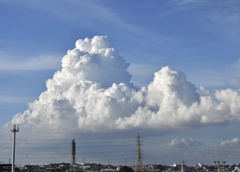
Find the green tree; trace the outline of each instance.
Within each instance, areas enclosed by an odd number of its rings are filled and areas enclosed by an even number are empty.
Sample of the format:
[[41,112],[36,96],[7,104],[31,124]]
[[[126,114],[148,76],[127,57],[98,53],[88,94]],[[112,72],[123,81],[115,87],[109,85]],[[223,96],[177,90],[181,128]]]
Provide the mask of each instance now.
[[133,169],[127,166],[124,166],[120,168],[119,171],[120,172],[134,172]]

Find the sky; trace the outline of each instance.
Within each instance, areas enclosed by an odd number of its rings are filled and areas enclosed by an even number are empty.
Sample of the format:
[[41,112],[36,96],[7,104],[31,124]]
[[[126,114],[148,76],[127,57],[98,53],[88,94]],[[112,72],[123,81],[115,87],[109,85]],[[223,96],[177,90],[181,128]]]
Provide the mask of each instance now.
[[[7,163],[11,152],[12,133],[9,131],[13,124],[19,124],[20,131],[17,133],[19,157],[18,164],[68,161],[70,154],[63,152],[67,159],[59,159],[59,145],[64,144],[63,148],[68,150],[71,140],[75,138],[80,149],[76,159],[80,162],[88,160],[87,156],[91,154],[93,161],[99,160],[96,156],[97,150],[101,150],[104,156],[99,159],[106,159],[103,163],[115,158],[120,160],[112,163],[126,163],[126,158],[129,165],[135,164],[135,154],[125,155],[124,151],[130,152],[136,150],[136,138],[138,131],[142,137],[144,156],[143,164],[171,164],[175,162],[179,163],[183,157],[190,166],[198,163],[213,164],[213,161],[225,161],[230,164],[239,164],[240,144],[239,130],[240,112],[240,73],[240,2],[236,0],[205,0],[121,1],[61,0],[57,2],[52,0],[45,1],[15,0],[10,1],[0,0],[0,119],[1,134],[0,153],[0,162]],[[33,154],[46,156],[51,150],[54,155],[47,160],[32,158]],[[107,153],[111,146],[117,146],[118,154],[112,157]],[[95,153],[86,151],[91,142],[94,146]],[[30,143],[35,146],[29,148]],[[125,149],[129,146],[130,150]]]

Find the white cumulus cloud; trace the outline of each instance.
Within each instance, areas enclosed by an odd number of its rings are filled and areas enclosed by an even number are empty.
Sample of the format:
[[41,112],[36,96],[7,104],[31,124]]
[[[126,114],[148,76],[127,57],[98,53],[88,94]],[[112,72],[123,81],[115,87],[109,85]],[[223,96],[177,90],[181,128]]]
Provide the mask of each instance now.
[[239,147],[240,145],[240,140],[237,138],[235,138],[231,140],[223,141],[221,142],[221,146],[228,147]]
[[168,145],[168,146],[176,148],[188,148],[201,147],[205,147],[205,144],[203,142],[199,141],[197,141],[191,138],[187,139],[182,138],[181,140],[173,139]]
[[[152,81],[149,85],[138,90],[131,82],[131,76],[127,70],[129,65],[111,44],[109,40],[106,36],[96,36],[91,39],[87,38],[76,41],[76,46],[73,50],[69,50],[66,55],[62,58],[62,69],[54,74],[53,78],[46,81],[47,90],[40,95],[38,100],[29,103],[29,108],[23,113],[16,114],[11,121],[5,125],[3,129],[8,133],[10,126],[16,123],[19,124],[22,130],[28,130],[28,132],[39,132],[43,133],[47,132],[49,136],[57,131],[64,132],[80,132],[99,131],[124,130],[137,128],[158,129],[171,129],[191,127],[197,127],[207,125],[227,123],[231,120],[235,120],[240,121],[240,91],[230,89],[222,90],[218,90],[212,95],[199,96],[194,85],[187,80],[185,74],[172,68],[167,66],[156,72]],[[201,89],[206,93],[209,92],[202,87]]]

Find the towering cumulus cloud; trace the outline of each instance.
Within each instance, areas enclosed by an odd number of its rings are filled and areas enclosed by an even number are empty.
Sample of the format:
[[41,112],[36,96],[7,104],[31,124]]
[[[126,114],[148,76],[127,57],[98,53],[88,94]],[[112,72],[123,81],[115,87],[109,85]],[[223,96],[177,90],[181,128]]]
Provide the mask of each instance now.
[[[16,123],[20,125],[22,130],[26,130],[43,133],[51,131],[74,132],[104,131],[111,130],[123,130],[137,128],[142,128],[151,129],[192,127],[213,124],[225,123],[231,120],[240,120],[240,92],[232,89],[216,91],[214,95],[199,96],[194,85],[188,82],[184,74],[169,67],[163,67],[160,71],[156,72],[153,81],[146,87],[137,90],[130,81],[131,77],[127,70],[129,65],[125,61],[111,45],[107,37],[103,36],[96,36],[92,39],[77,40],[75,49],[68,51],[66,55],[62,58],[62,69],[54,74],[53,78],[48,80],[46,84],[47,90],[40,95],[39,99],[29,104],[29,108],[23,113],[16,114],[11,122],[7,123],[3,128],[9,132],[9,127]],[[203,92],[207,93],[207,91],[201,88]]]

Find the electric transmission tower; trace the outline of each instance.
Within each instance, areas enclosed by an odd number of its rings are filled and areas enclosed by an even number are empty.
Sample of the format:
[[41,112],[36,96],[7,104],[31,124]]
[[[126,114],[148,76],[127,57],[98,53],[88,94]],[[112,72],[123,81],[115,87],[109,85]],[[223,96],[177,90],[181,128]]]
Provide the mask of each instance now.
[[19,130],[19,125],[14,124],[12,130],[11,128],[11,132],[13,132],[13,142],[12,157],[12,172],[15,172],[15,146],[16,132],[20,131]]
[[143,172],[142,161],[141,145],[141,141],[140,138],[141,138],[138,132],[137,139],[137,157],[136,161],[135,172]]
[[75,158],[76,154],[76,144],[74,139],[73,138],[71,145],[71,160],[72,168],[73,170],[73,165],[77,164],[76,163],[76,156]]

